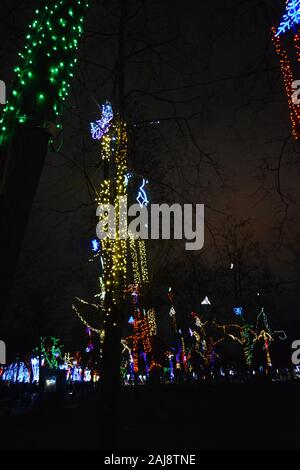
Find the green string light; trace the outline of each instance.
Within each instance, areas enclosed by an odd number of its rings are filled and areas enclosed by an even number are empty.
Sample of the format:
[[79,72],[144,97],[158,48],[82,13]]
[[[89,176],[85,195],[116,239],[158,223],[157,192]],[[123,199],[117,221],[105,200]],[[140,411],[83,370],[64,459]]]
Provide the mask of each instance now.
[[29,31],[26,35],[26,42],[23,49],[19,54],[20,62],[15,68],[16,80],[10,101],[7,105],[0,120],[0,146],[9,142],[13,134],[16,124],[26,124],[29,118],[33,125],[42,126],[47,122],[56,122],[63,112],[63,104],[67,97],[70,86],[70,81],[73,77],[74,66],[77,61],[76,56],[83,30],[82,24],[88,4],[86,0],[42,0],[42,7],[35,11],[35,16],[29,27]]

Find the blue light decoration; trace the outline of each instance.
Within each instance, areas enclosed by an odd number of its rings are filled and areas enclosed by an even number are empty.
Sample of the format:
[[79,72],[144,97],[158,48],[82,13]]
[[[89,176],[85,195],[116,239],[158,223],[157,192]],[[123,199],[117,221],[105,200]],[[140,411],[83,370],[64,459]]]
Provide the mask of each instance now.
[[71,373],[71,380],[74,382],[81,382],[82,380],[82,369],[78,367],[74,367]]
[[84,382],[90,382],[92,381],[92,377],[91,370],[87,369],[85,369],[84,372]]
[[100,244],[99,240],[95,239],[94,238],[91,242],[92,246],[92,251],[94,252],[98,252],[100,248]]
[[243,307],[234,307],[233,310],[235,314],[235,315],[240,316],[244,315],[243,314]]
[[91,129],[91,134],[93,139],[95,140],[99,140],[107,133],[109,129],[114,116],[112,107],[110,103],[106,101],[106,103],[102,105],[102,115],[101,119],[94,122],[90,123]]
[[125,175],[125,185],[128,186],[130,179],[134,178],[133,177],[133,174],[129,172]]
[[137,201],[140,205],[140,207],[143,207],[144,205],[146,208],[149,203],[149,200],[147,194],[145,190],[145,186],[149,183],[148,182],[145,178],[143,178],[143,182],[139,189],[138,195],[137,197]]
[[133,316],[131,316],[128,321],[129,324],[134,324],[134,320]]
[[23,362],[14,362],[16,363],[12,363],[9,367],[5,369],[1,377],[1,380],[6,382],[17,383],[15,382],[22,383],[29,383],[30,381],[30,374],[28,369],[25,363]]
[[286,7],[286,12],[283,16],[282,20],[277,30],[276,37],[287,32],[289,30],[295,25],[300,23],[300,0],[289,0]]
[[34,357],[32,358],[31,359],[31,367],[33,376],[32,381],[37,383],[39,380],[39,358],[35,357]]

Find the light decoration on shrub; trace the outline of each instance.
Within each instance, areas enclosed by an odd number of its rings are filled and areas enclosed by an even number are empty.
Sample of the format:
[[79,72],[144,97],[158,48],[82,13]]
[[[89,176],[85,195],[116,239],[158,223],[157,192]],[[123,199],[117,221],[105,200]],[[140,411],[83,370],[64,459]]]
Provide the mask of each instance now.
[[[279,58],[281,71],[288,100],[288,104],[292,126],[292,134],[295,139],[299,139],[300,135],[300,104],[294,103],[292,97],[295,90],[293,86],[294,81],[300,78],[295,75],[293,68],[293,62],[297,63],[299,70],[300,56],[299,51],[300,46],[299,37],[300,7],[300,0],[291,0],[287,2],[286,9],[286,13],[278,29],[277,30],[274,26],[271,31],[272,35],[272,39],[275,46],[276,52]],[[291,52],[287,52],[293,48],[295,51],[294,58]]]
[[13,134],[15,126],[27,124],[46,127],[50,121],[54,123],[62,115],[65,102],[68,95],[77,59],[77,53],[79,42],[84,30],[84,16],[89,3],[85,0],[42,0],[40,8],[35,11],[35,16],[29,27],[24,48],[19,54],[19,64],[15,67],[16,79],[11,97],[4,109],[4,113],[0,123],[0,144],[8,143]]

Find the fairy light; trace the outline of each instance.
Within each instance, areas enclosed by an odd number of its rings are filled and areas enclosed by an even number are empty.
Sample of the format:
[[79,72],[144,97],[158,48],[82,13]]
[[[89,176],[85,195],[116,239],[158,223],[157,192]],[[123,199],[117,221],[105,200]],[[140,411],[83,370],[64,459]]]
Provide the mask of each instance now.
[[98,334],[99,334],[102,339],[102,343],[103,342],[105,333],[105,330],[103,329],[97,329],[93,327],[86,321],[78,310],[75,305],[72,305],[72,308],[75,313],[84,325],[92,331]]
[[74,69],[77,62],[77,53],[80,39],[83,33],[84,16],[89,3],[84,0],[49,0],[44,2],[44,6],[35,12],[35,16],[29,27],[24,48],[19,54],[19,63],[15,68],[16,78],[12,95],[5,108],[0,124],[0,144],[8,143],[12,136],[16,124],[23,125],[30,119],[34,119],[38,125],[45,126],[45,122],[54,122],[62,115],[65,102],[70,90],[70,83],[74,75]]
[[147,313],[148,322],[149,326],[149,330],[150,336],[154,336],[157,335],[157,330],[156,315],[155,311],[152,307]]
[[244,355],[246,364],[250,367],[252,365],[253,355],[253,343],[251,339],[250,333],[252,332],[250,325],[246,324],[241,329],[241,342],[243,346]]
[[148,269],[147,258],[145,242],[144,240],[138,240],[139,252],[140,256],[141,272],[142,281],[145,285],[146,284],[149,282],[149,274]]
[[[127,196],[125,177],[127,173],[127,147],[128,141],[126,127],[125,123],[118,121],[111,125],[111,131],[101,140],[102,150],[102,156],[104,160],[108,160],[115,165],[116,171],[116,175],[114,185],[111,180],[104,180],[100,188],[99,196],[97,199],[98,204],[113,204],[115,208],[116,220],[116,232],[114,238],[110,237],[107,226],[107,235],[102,241],[102,252],[104,264],[104,271],[103,276],[106,291],[112,294],[113,303],[117,303],[119,298],[122,293],[122,286],[126,285],[127,263],[127,241],[123,231],[126,226],[126,220],[120,218],[126,216],[120,209],[121,199]],[[104,214],[101,217],[102,226],[107,222],[108,216]]]
[[151,344],[149,330],[147,322],[142,316],[140,312],[138,312],[137,316],[134,321],[133,349],[134,371],[137,374],[139,370],[139,345],[141,341],[143,349],[146,354],[151,352],[152,348],[151,349]]
[[[292,125],[292,134],[295,139],[298,140],[300,136],[300,104],[295,103],[292,98],[294,91],[293,84],[295,80],[292,67],[292,60],[289,55],[283,44],[283,39],[282,37],[283,33],[287,33],[291,28],[295,29],[297,24],[300,22],[300,0],[290,0],[287,4],[287,14],[283,16],[283,21],[277,31],[274,27],[271,29],[273,44],[274,42],[276,53],[279,58],[281,71],[288,101],[289,112]],[[295,50],[296,58],[299,64],[300,58],[299,34],[297,30],[293,36],[293,43]]]
[[136,247],[136,242],[134,238],[130,237],[129,241],[131,257],[132,272],[133,272],[134,283],[138,285],[141,285],[141,275],[139,267],[137,252]]

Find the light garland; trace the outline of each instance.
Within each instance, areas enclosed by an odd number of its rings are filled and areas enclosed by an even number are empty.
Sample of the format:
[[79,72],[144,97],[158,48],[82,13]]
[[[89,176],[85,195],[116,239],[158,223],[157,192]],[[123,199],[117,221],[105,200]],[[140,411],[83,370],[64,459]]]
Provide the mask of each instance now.
[[[294,91],[293,84],[295,80],[294,75],[292,69],[292,64],[287,52],[283,46],[282,41],[280,35],[276,33],[276,28],[272,28],[272,39],[275,46],[276,52],[279,58],[281,71],[287,96],[291,122],[292,124],[292,135],[297,141],[300,137],[300,104],[295,103],[292,98]],[[293,40],[296,53],[296,58],[299,64],[300,61],[299,46],[299,33],[297,32],[294,36]]]
[[155,311],[152,307],[152,309],[148,310],[147,315],[149,327],[149,330],[150,336],[156,336],[157,334],[157,330],[156,315]]
[[270,367],[271,369],[272,365],[270,353],[270,347],[269,349],[270,344],[273,340],[273,338],[267,331],[263,330],[255,337],[254,342],[258,342],[261,338],[263,341],[264,346],[263,347],[265,351],[266,355],[266,361],[267,367],[266,372],[268,373]]
[[[104,271],[103,275],[106,292],[111,292],[113,303],[117,303],[122,291],[126,284],[127,264],[127,241],[124,235],[123,231],[126,226],[125,221],[120,219],[120,206],[122,198],[126,197],[127,193],[125,177],[127,173],[127,138],[126,125],[120,121],[111,125],[110,131],[101,142],[103,159],[108,160],[116,166],[116,175],[115,184],[110,180],[104,180],[100,188],[99,196],[97,199],[97,204],[113,204],[115,209],[116,217],[116,232],[113,239],[107,228],[107,236],[102,241],[102,253],[104,264]],[[108,219],[108,215],[101,215],[101,221],[103,227]],[[127,216],[124,213],[123,217]]]
[[76,57],[80,39],[83,33],[84,16],[88,3],[84,0],[43,0],[41,8],[35,10],[35,17],[29,26],[29,30],[26,37],[27,41],[23,51],[19,53],[20,63],[15,69],[16,81],[11,97],[4,109],[3,117],[0,122],[0,128],[2,132],[0,136],[0,145],[8,142],[12,136],[16,124],[22,125],[29,122],[35,126],[45,126],[50,122],[54,122],[62,115],[64,103],[68,95],[70,87],[70,82],[74,75],[74,69],[77,61]]

